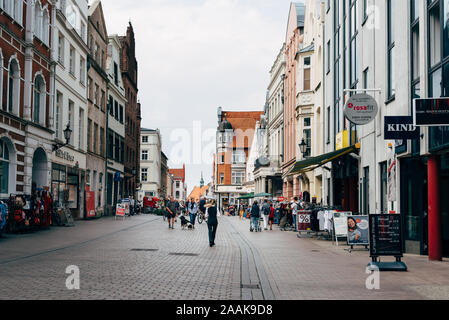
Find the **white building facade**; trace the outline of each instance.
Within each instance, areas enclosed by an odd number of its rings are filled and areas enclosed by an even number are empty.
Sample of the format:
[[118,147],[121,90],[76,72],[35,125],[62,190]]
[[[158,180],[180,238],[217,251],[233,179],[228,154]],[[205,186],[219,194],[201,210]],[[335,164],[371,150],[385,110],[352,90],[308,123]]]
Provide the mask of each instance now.
[[56,63],[55,70],[55,83],[53,105],[54,138],[58,144],[65,144],[64,131],[68,125],[72,131],[68,145],[57,150],[52,156],[52,187],[55,198],[62,201],[62,192],[68,189],[68,205],[74,213],[74,217],[84,218],[84,205],[86,160],[87,118],[88,114],[87,103],[87,56],[88,52],[87,41],[88,9],[87,2],[82,0],[57,1],[55,25],[53,32],[53,56]]
[[154,130],[142,128],[141,131],[140,156],[140,164],[141,186],[139,193],[139,200],[142,200],[144,196],[149,196],[160,197],[161,181],[161,162],[162,144],[160,132],[159,130]]
[[[449,204],[445,196],[449,187],[449,127],[421,127],[419,140],[385,141],[384,125],[386,116],[413,116],[413,99],[449,97],[449,3],[443,0],[429,1],[407,0],[384,0],[380,1],[328,1],[325,19],[324,43],[325,47],[325,105],[327,109],[325,119],[325,151],[331,152],[342,146],[351,146],[360,141],[360,156],[350,155],[332,162],[329,172],[324,173],[324,198],[326,203],[364,214],[397,212],[403,215],[403,243],[405,252],[428,255],[433,259],[449,255]],[[374,121],[364,126],[354,126],[343,117],[344,102],[352,93],[344,94],[344,89],[380,89],[368,93],[374,97],[379,106],[379,111]],[[396,163],[396,170],[389,173],[390,163]]]

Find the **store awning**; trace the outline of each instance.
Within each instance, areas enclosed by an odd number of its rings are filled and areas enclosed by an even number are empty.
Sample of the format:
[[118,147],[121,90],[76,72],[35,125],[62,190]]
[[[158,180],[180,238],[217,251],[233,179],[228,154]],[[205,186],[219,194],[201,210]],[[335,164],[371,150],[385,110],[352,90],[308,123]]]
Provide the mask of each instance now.
[[253,197],[258,198],[270,197],[273,195],[266,193],[260,193],[258,194],[257,194]]
[[244,196],[238,198],[238,200],[240,200],[253,199],[254,197],[254,193],[249,193],[251,194],[248,194]]
[[293,175],[312,171],[328,163],[348,154],[360,149],[360,143],[340,150],[335,151],[315,157],[306,159],[301,161],[298,161],[287,174],[289,176]]

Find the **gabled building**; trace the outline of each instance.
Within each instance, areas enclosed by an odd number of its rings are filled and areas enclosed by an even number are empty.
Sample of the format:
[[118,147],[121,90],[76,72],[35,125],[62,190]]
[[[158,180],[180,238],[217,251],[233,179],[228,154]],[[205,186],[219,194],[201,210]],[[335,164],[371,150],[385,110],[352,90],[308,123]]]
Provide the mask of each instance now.
[[289,175],[289,172],[296,162],[296,152],[297,148],[296,131],[296,89],[300,82],[297,78],[297,69],[296,54],[303,40],[305,12],[305,5],[302,3],[291,3],[287,27],[285,43],[285,52],[286,64],[284,82],[284,152],[283,167],[282,165],[284,183],[283,190],[284,197],[289,199],[299,195],[300,187],[298,180]]
[[138,64],[136,58],[134,29],[130,22],[126,34],[127,35],[119,37],[121,44],[121,55],[120,66],[127,102],[125,110],[125,157],[124,161],[125,167],[124,190],[125,195],[131,195],[136,196],[137,186],[140,182],[138,172],[140,171],[139,164],[140,135],[141,119],[141,113],[140,104],[137,99],[138,91]]
[[253,190],[245,186],[247,172],[246,171],[247,162],[255,132],[255,127],[264,111],[259,112],[247,111],[235,112],[223,111],[220,107],[218,110],[218,123],[216,143],[216,154],[214,162],[214,175],[215,179],[214,184],[214,192],[217,196],[218,206],[221,210],[225,210],[229,205],[235,205],[239,197],[250,193]]
[[124,191],[124,181],[125,175],[124,171],[125,151],[125,109],[127,101],[121,71],[120,73],[121,43],[117,34],[109,37],[107,64],[108,84],[108,98],[109,96],[107,123],[107,173],[106,181],[107,205],[110,211],[115,210],[115,206],[118,201],[125,196]]
[[176,201],[186,201],[187,193],[187,186],[185,180],[185,166],[184,164],[182,169],[169,169],[169,173],[173,176],[173,180],[172,195]]
[[106,72],[106,67],[108,44],[108,35],[104,18],[102,4],[99,0],[97,0],[89,7],[88,26],[88,39],[89,50],[87,66],[88,74],[88,111],[87,134],[87,163],[89,164],[86,173],[86,182],[89,186],[91,191],[95,193],[95,209],[97,217],[104,215],[105,200],[106,154],[106,129],[108,76]]
[[146,196],[154,197],[161,197],[161,164],[162,144],[160,131],[151,129],[141,128],[140,151],[139,150],[140,160],[140,176],[141,186],[138,195],[138,199],[141,200]]

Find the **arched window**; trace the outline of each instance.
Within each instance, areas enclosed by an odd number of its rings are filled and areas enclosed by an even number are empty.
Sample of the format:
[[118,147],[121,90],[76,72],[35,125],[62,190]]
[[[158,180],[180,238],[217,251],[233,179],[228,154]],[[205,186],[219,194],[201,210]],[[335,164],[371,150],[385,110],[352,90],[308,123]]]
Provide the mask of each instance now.
[[16,159],[15,155],[16,155],[12,142],[8,138],[4,137],[0,139],[0,194],[4,195],[8,195],[16,191],[15,185],[16,165],[15,166]]
[[9,65],[8,72],[8,89],[7,104],[5,110],[13,113],[18,115],[19,108],[20,86],[20,69],[18,63],[16,59],[12,59]]
[[48,47],[49,43],[49,20],[50,22],[48,10],[46,7],[43,12],[43,16],[42,33],[42,40]]
[[23,0],[13,0],[14,4],[13,2],[14,9],[13,7],[13,16],[16,21],[21,25],[23,24]]
[[34,11],[34,32],[36,37],[40,39],[42,39],[42,9],[41,5],[39,1],[38,0],[35,4]]
[[35,77],[33,92],[33,121],[42,125],[45,125],[46,93],[45,83],[43,77],[39,75]]
[[0,139],[0,193],[3,194],[8,194],[9,176],[9,152],[8,148],[2,139],[1,141]]

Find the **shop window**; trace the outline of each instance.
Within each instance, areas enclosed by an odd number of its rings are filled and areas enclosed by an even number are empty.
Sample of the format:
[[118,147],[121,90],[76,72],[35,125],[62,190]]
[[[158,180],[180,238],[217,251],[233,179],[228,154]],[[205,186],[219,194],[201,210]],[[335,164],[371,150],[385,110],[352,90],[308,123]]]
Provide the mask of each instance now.
[[3,194],[8,194],[9,178],[9,165],[10,167],[9,161],[10,161],[8,148],[4,141],[5,140],[0,140],[0,193]]

